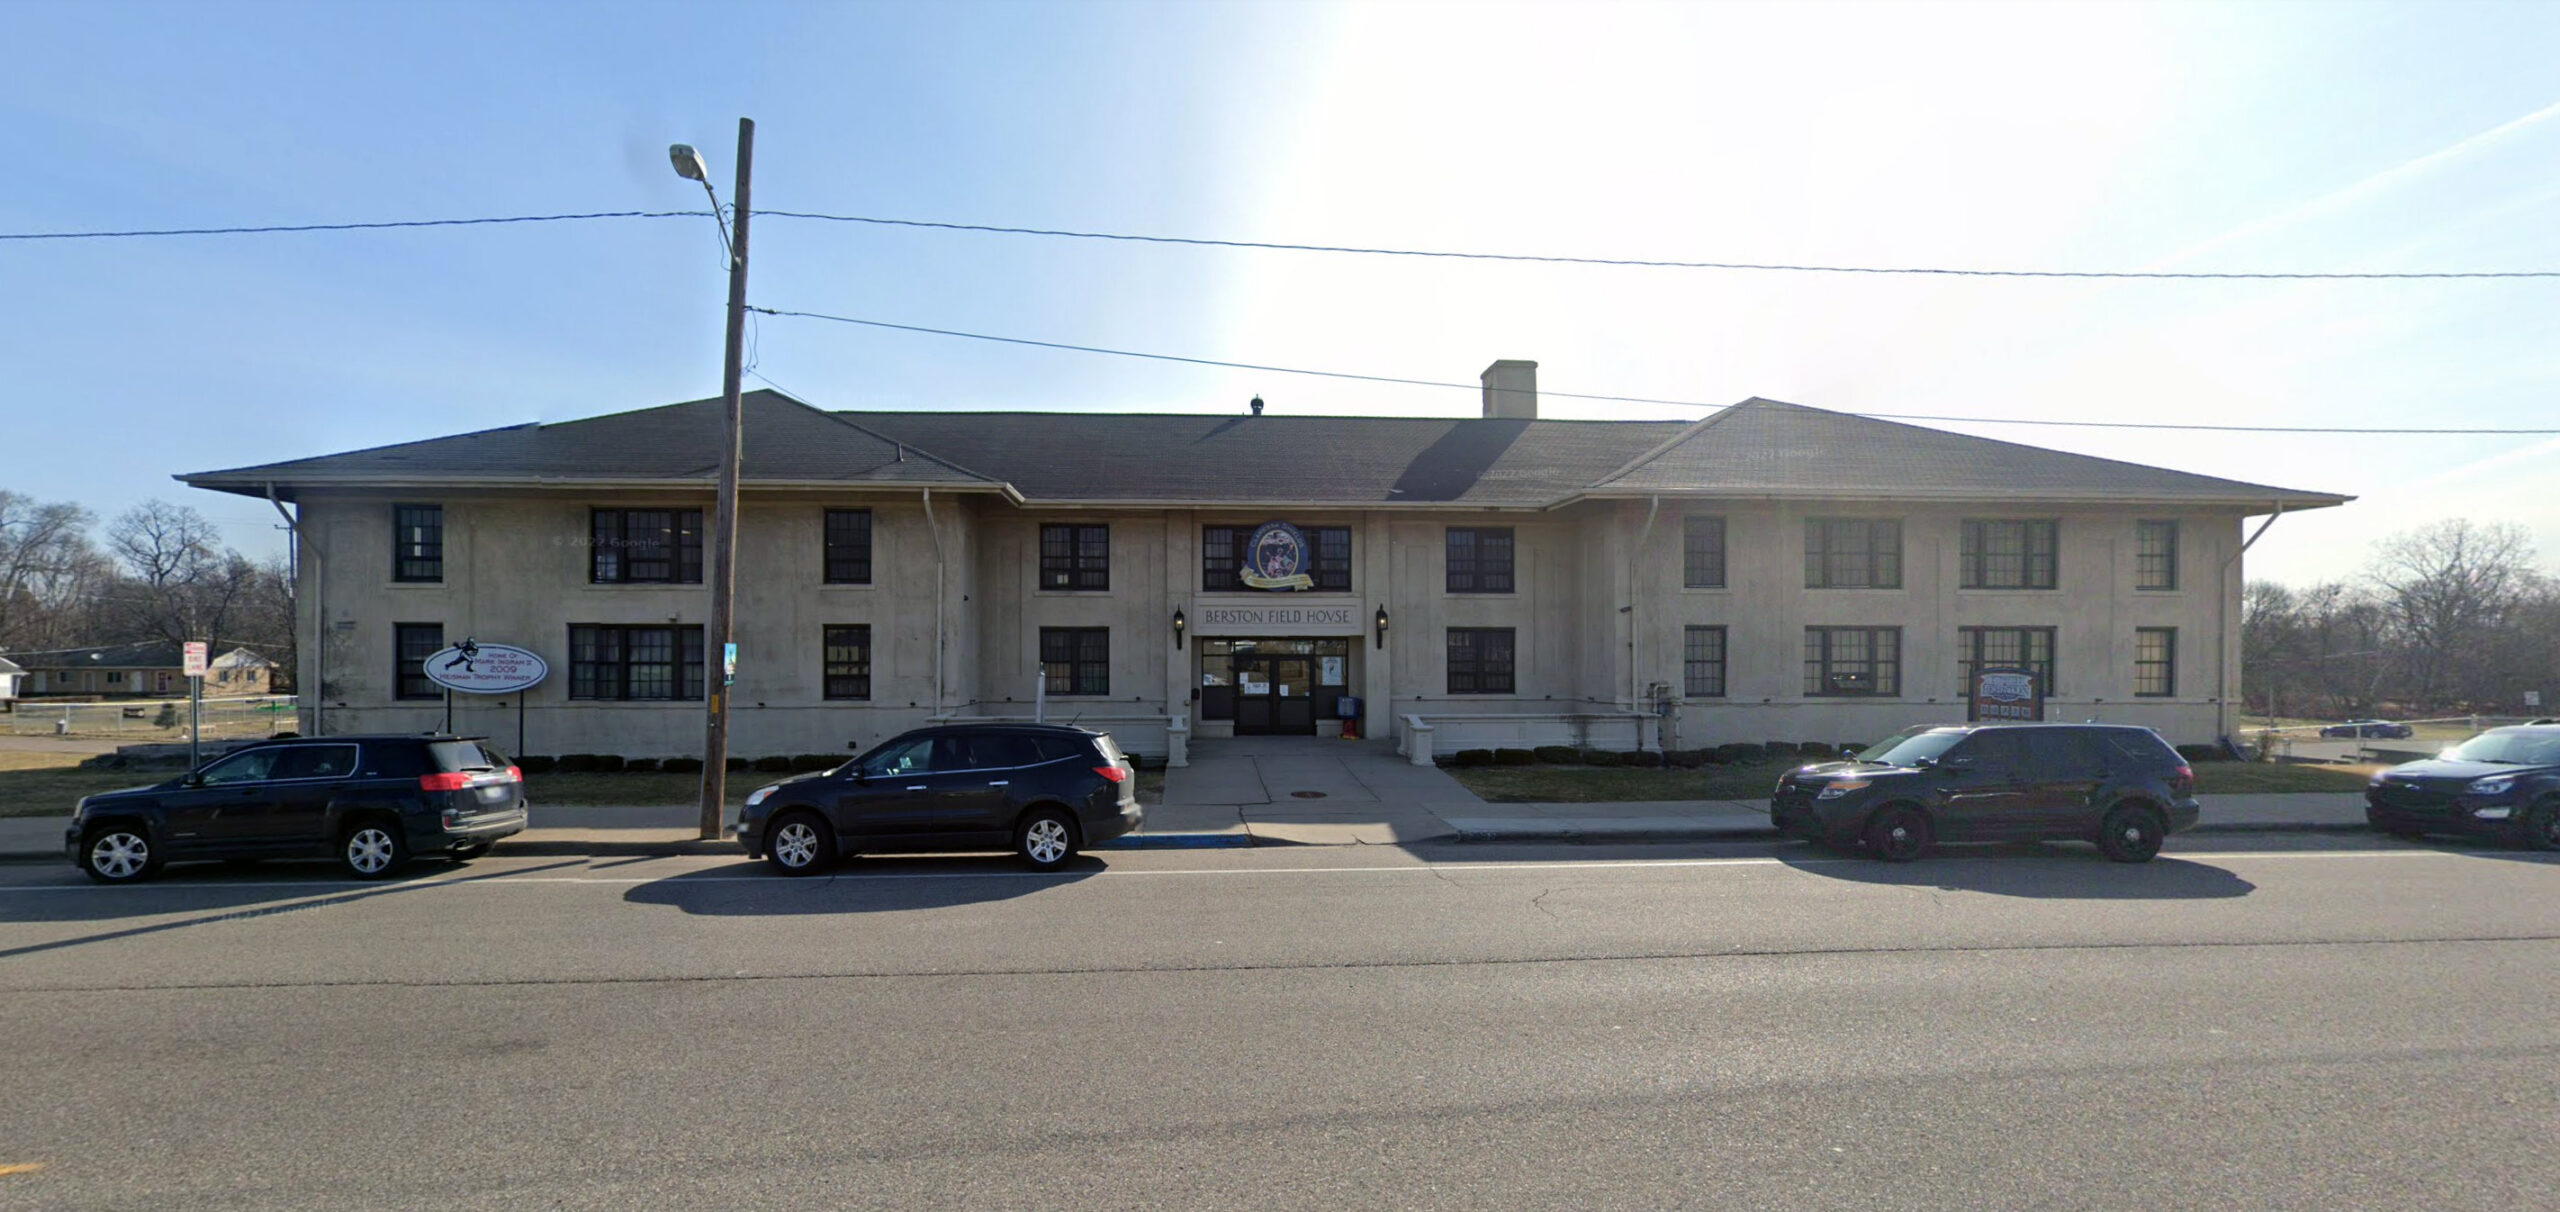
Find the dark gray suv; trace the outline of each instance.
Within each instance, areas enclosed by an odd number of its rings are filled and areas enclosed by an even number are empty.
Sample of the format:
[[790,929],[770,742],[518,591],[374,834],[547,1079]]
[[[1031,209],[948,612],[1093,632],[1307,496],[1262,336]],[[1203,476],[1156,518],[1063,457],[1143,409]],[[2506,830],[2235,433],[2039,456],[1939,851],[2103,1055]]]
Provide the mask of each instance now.
[[1780,778],[1771,802],[1771,824],[1790,835],[1861,850],[1886,861],[1911,861],[1935,842],[2092,840],[2111,861],[2142,862],[2156,856],[2167,834],[2191,827],[2199,817],[2192,769],[2175,749],[2146,727],[2096,724],[1971,724],[1912,728],[1845,761],[1802,767]]
[[313,737],[272,741],[240,749],[187,774],[154,786],[88,796],[80,801],[65,836],[65,854],[98,882],[120,883],[146,879],[176,860],[333,857],[354,877],[373,880],[395,874],[413,855],[433,853],[468,861],[526,826],[527,808],[519,769],[472,738],[410,734]]

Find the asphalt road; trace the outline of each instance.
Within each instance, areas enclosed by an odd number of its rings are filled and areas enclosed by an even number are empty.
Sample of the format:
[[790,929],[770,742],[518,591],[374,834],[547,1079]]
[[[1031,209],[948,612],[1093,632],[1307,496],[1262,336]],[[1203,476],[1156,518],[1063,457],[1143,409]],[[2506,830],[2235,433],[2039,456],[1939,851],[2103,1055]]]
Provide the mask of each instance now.
[[2560,863],[2507,850],[2215,836],[2144,867],[2115,867],[2074,846],[1972,852],[1896,869],[1796,846],[1349,849],[1123,853],[1047,878],[978,859],[863,860],[829,881],[779,881],[727,860],[490,859],[382,886],[338,883],[321,867],[182,870],[146,888],[92,888],[67,866],[0,866],[0,1208],[1139,1207],[2484,1208],[2548,1207],[2560,1183]]

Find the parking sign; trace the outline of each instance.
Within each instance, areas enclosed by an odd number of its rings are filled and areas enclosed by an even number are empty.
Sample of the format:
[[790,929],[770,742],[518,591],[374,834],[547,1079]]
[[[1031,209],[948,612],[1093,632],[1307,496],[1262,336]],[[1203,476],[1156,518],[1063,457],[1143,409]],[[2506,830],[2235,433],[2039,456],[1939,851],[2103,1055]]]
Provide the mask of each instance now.
[[183,644],[184,675],[191,678],[202,678],[208,669],[208,643],[203,641],[190,641]]

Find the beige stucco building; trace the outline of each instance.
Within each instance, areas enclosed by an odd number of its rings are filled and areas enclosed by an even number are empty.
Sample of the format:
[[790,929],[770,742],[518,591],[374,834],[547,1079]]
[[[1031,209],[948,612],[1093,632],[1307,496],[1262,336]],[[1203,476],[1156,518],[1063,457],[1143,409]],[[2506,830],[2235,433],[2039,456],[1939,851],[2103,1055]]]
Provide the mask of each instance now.
[[[2037,671],[2048,717],[2146,723],[2181,743],[2220,736],[2239,681],[2238,617],[2246,520],[2345,501],[1753,399],[1696,423],[1538,420],[1532,363],[1499,362],[1487,371],[1483,416],[1451,419],[1212,415],[825,412],[771,391],[746,398],[731,753],[840,752],[943,717],[1041,715],[1107,727],[1142,755],[1237,731],[1429,737],[1440,750],[1498,744],[1700,747],[1727,741],[1865,741],[1915,723],[1965,718],[1974,662]],[[417,661],[466,637],[540,653],[551,675],[521,697],[529,753],[700,754],[704,694],[720,680],[703,565],[719,443],[719,402],[698,402],[182,477],[200,487],[274,499],[297,518],[305,730],[335,732],[437,728],[448,707]],[[455,696],[453,726],[513,742],[519,702],[512,696]]]

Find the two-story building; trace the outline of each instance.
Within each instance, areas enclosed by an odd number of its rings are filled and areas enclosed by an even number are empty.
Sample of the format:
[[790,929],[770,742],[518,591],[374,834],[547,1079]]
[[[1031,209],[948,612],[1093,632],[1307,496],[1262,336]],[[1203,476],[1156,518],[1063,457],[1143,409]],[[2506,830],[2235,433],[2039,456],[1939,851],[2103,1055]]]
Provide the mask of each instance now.
[[[2222,735],[2237,686],[2243,521],[2347,500],[1752,399],[1693,423],[1538,419],[1533,363],[1500,361],[1486,371],[1482,416],[1463,418],[1244,415],[824,411],[773,391],[745,398],[731,752],[840,752],[940,717],[1041,715],[1108,726],[1135,752],[1164,753],[1172,729],[1196,737],[1267,733],[1392,735],[1418,717],[1453,744],[1554,742],[1689,747],[1735,740],[1869,740],[1914,723],[1965,718],[1972,669],[1987,664],[2035,670],[2049,717],[2145,723],[2184,743]],[[708,400],[180,477],[193,486],[275,500],[295,517],[307,732],[435,728],[448,708],[420,662],[465,637],[536,651],[553,675],[518,698],[458,701],[456,726],[510,737],[521,708],[533,753],[700,754],[703,700],[720,662],[707,648],[707,543],[721,443],[721,402]]]

